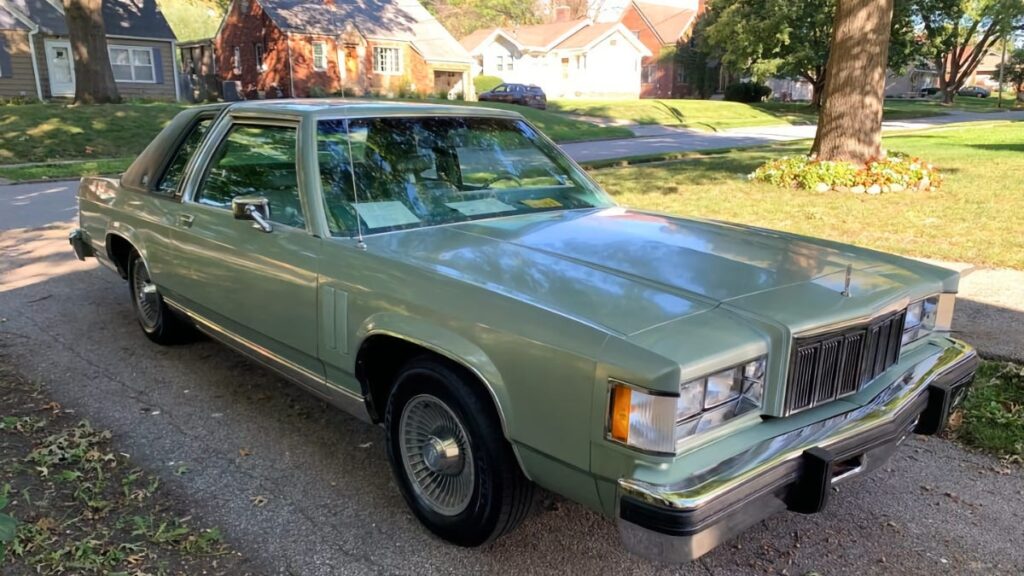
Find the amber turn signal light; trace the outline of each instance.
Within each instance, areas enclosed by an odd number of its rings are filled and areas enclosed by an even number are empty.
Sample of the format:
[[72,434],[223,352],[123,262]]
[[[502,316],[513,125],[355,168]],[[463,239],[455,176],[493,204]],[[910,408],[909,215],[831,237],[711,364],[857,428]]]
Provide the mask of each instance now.
[[610,434],[613,439],[625,443],[628,441],[630,420],[631,398],[632,392],[629,387],[619,384],[615,384],[612,390],[611,401],[610,428]]

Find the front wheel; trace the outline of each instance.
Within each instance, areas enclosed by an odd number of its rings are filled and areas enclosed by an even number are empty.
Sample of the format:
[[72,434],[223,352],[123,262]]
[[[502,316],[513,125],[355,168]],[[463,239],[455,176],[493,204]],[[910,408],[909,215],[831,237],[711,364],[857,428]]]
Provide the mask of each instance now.
[[400,373],[388,402],[385,419],[388,457],[397,483],[407,503],[422,524],[441,538],[460,546],[480,546],[512,530],[525,518],[532,502],[532,484],[523,474],[509,444],[505,438],[489,397],[473,379],[448,363],[427,357],[411,361]]
[[172,311],[165,303],[156,286],[152,281],[146,264],[138,252],[133,251],[129,259],[129,272],[128,277],[133,307],[140,326],[149,339],[160,344],[172,344],[187,341],[193,334],[192,328]]

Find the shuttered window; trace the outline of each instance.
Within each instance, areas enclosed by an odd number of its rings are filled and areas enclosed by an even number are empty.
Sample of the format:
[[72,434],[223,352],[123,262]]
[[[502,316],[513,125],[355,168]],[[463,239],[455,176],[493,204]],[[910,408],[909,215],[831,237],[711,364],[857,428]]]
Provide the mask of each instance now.
[[108,50],[112,70],[115,81],[120,82],[156,83],[156,73],[152,48],[144,47],[110,46]]

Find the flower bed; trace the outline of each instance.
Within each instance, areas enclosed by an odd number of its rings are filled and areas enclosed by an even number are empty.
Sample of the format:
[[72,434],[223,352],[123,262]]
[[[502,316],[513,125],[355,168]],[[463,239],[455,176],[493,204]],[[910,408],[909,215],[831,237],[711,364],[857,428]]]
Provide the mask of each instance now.
[[935,167],[921,159],[895,153],[869,162],[864,167],[847,162],[821,161],[809,156],[789,156],[767,162],[749,175],[749,179],[787,188],[798,188],[825,192],[832,191],[870,194],[874,195],[912,190],[936,190],[941,184],[941,176]]

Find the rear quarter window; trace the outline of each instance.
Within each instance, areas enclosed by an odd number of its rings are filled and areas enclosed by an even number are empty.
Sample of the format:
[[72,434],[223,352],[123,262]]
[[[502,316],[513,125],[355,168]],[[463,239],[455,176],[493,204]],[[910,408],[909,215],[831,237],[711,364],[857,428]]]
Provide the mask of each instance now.
[[213,120],[212,118],[203,118],[194,123],[174,154],[171,160],[154,189],[158,194],[175,195],[187,165],[198,149]]

